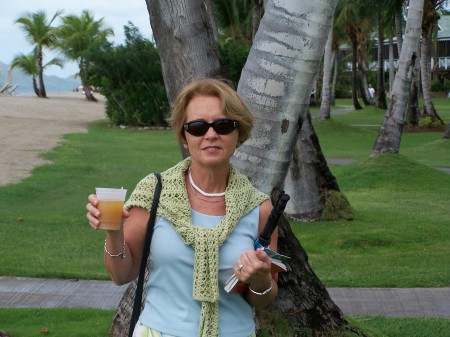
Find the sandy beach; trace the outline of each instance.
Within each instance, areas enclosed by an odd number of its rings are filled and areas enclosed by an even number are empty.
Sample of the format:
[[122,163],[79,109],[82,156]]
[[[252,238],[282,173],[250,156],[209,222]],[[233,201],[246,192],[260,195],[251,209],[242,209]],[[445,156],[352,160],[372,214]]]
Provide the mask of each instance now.
[[49,150],[62,143],[65,134],[86,132],[88,127],[93,121],[105,118],[104,107],[105,99],[101,96],[95,95],[100,100],[96,103],[87,101],[82,93],[48,93],[48,99],[42,99],[35,96],[14,96],[0,97],[0,186],[19,182],[30,175],[32,169],[47,162],[38,155]]

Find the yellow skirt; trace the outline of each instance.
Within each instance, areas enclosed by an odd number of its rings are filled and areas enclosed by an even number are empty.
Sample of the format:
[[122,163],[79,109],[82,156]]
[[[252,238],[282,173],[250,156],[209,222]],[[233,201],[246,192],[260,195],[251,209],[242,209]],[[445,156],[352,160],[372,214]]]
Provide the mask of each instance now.
[[[144,325],[139,321],[138,321],[135,328],[132,336],[135,337],[177,337],[175,336],[162,333],[159,332],[149,328]],[[251,334],[253,335],[247,336],[250,337],[256,337],[256,333]]]

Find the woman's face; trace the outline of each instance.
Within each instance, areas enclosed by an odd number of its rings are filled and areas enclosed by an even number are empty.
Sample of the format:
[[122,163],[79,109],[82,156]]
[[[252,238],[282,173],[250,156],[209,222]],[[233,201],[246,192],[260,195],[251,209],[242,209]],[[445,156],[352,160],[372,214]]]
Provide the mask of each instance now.
[[[224,135],[220,135],[211,126],[203,136],[194,136],[184,130],[187,144],[185,145],[192,158],[193,162],[197,162],[202,165],[209,166],[220,166],[228,163],[238,144],[238,131],[236,127],[231,133]],[[221,102],[219,98],[214,96],[195,96],[189,103],[186,110],[186,123],[196,120],[202,120],[211,123],[219,119],[229,118],[223,113]]]

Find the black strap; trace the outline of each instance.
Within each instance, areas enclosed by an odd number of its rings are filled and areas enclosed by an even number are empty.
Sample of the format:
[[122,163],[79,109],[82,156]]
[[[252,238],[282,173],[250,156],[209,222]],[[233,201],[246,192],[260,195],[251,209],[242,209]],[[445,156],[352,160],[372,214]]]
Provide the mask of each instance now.
[[159,173],[154,173],[158,181],[155,191],[149,218],[147,226],[147,231],[145,239],[142,258],[140,267],[140,271],[136,289],[134,304],[131,318],[129,332],[128,336],[132,337],[133,332],[140,315],[142,299],[144,278],[146,266],[150,248],[156,216],[160,195],[162,187],[161,178]]

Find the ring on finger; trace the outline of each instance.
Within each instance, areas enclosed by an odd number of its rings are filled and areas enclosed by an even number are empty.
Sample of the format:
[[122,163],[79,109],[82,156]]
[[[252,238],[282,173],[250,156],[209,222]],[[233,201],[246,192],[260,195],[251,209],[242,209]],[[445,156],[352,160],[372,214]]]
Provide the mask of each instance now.
[[239,273],[240,271],[241,273],[241,271],[244,267],[244,265],[242,264],[240,265],[239,265],[237,269]]

